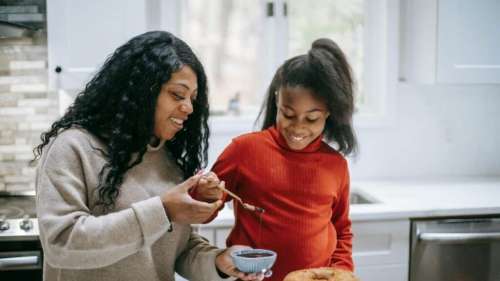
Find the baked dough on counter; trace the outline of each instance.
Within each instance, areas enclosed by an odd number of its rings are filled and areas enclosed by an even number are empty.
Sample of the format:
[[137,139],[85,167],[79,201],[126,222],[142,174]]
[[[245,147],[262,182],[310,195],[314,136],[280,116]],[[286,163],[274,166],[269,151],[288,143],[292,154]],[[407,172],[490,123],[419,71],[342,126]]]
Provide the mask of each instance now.
[[345,270],[335,268],[331,267],[322,267],[320,268],[315,268],[299,270],[288,273],[282,281],[360,281],[352,272]]

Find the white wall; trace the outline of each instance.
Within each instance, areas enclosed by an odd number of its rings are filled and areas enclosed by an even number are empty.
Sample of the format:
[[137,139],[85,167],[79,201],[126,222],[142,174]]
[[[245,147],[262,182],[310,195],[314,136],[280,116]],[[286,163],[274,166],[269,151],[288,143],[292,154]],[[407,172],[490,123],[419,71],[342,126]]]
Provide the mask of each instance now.
[[[399,83],[396,95],[396,110],[392,126],[376,128],[357,128],[357,133],[360,146],[360,151],[356,159],[350,159],[352,179],[409,178],[463,176],[500,176],[500,85],[414,85]],[[211,163],[229,142],[233,134],[214,132],[210,140],[209,158]],[[252,128],[248,125],[235,134],[246,132]]]
[[500,103],[500,85],[479,85],[461,86],[439,85],[417,85],[399,84],[396,96],[396,110],[394,127],[387,128],[359,129],[358,134],[360,145],[360,152],[357,161],[352,161],[351,170],[353,179],[400,177],[410,178],[421,177],[443,177],[460,175],[475,176],[500,175]]

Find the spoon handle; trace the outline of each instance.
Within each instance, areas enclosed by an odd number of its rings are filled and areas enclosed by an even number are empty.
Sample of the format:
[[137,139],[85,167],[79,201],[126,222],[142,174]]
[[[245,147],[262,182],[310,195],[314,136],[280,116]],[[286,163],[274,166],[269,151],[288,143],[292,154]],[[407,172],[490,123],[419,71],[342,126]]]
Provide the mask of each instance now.
[[257,207],[247,203],[244,203],[242,199],[238,196],[230,191],[219,185],[218,188],[226,193],[235,199],[240,203],[243,208],[253,212],[257,212],[255,211],[262,213],[264,212],[264,209]]
[[232,197],[237,200],[238,200],[239,203],[243,205],[242,199],[238,196],[230,191],[221,186],[218,186],[218,188],[225,192]]

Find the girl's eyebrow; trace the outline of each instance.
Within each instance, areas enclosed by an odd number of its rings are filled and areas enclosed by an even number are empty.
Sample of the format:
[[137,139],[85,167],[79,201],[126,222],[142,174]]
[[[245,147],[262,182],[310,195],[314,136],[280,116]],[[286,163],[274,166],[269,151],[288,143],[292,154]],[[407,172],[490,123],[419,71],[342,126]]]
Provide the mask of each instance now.
[[[306,111],[306,113],[319,112],[324,112],[326,111],[318,108],[313,108],[313,109]],[[290,109],[294,111],[296,110],[292,107],[287,105],[284,105],[282,106],[288,109]]]
[[324,110],[317,108],[313,108],[315,109],[312,109],[306,112],[308,113],[315,112],[319,112],[317,111],[321,112],[325,111]]

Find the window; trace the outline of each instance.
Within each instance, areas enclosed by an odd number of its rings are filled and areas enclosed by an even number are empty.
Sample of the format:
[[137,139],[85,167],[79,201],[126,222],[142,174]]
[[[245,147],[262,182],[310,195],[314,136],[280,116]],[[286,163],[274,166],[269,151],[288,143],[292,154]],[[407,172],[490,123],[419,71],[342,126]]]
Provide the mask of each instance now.
[[336,41],[346,54],[351,65],[357,82],[356,95],[356,105],[357,115],[365,119],[373,120],[387,113],[389,86],[387,82],[396,80],[394,67],[398,62],[391,62],[388,58],[397,57],[397,38],[398,0],[319,0],[311,1],[295,0],[243,1],[221,0],[214,1],[188,0],[182,2],[182,6],[180,35],[193,47],[205,66],[209,81],[212,116],[232,116],[221,119],[236,122],[247,119],[254,121],[263,99],[267,87],[276,69],[287,58],[307,51],[314,40],[321,37],[327,37]]
[[306,53],[310,48],[312,42],[317,39],[322,37],[329,38],[336,42],[347,56],[354,73],[358,88],[357,104],[363,104],[364,100],[363,95],[363,58],[364,40],[363,36],[364,24],[364,0],[318,0],[312,1],[288,0],[287,3],[289,37],[288,35],[289,57]]
[[265,11],[265,3],[261,1],[244,1],[222,0],[213,1],[195,0],[182,1],[182,10],[181,37],[191,45],[204,65],[208,78],[210,90],[210,102],[212,115],[255,115],[259,108],[267,79],[264,75],[265,64],[270,62],[266,57],[269,47],[266,41],[266,31],[267,25]]

